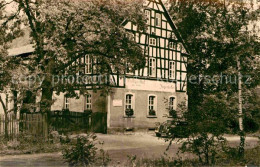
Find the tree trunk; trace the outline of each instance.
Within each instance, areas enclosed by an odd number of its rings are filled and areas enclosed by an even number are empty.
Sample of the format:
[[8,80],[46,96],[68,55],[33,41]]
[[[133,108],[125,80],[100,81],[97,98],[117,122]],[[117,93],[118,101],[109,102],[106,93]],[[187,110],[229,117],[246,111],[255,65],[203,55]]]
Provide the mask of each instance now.
[[8,113],[6,105],[8,104],[5,105],[3,100],[0,94],[0,102],[3,108],[5,117],[5,128],[4,126],[5,130],[5,139],[9,140],[7,139],[9,139],[8,128],[8,124],[9,122],[8,117]]
[[245,138],[245,134],[243,128],[243,119],[242,102],[242,87],[241,74],[240,69],[241,71],[240,61],[237,55],[236,59],[237,63],[238,77],[238,108],[239,114],[238,112],[239,120],[239,126],[240,134],[239,132],[240,137],[239,154],[242,158],[244,156],[244,152]]

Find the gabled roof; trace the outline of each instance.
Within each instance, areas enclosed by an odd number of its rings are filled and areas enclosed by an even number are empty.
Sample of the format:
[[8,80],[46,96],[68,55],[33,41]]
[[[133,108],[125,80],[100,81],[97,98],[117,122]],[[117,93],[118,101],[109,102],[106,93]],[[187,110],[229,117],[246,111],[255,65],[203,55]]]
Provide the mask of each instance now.
[[19,55],[28,54],[34,52],[33,44],[31,44],[31,40],[32,40],[30,37],[30,30],[29,28],[25,28],[21,31],[23,31],[24,35],[13,40],[9,45],[10,45],[10,49],[8,49],[8,55],[11,56],[15,56]]
[[26,45],[24,46],[11,49],[8,50],[8,55],[11,56],[15,56],[25,54],[34,52],[35,49],[34,49],[32,44],[28,44],[30,45]]
[[170,20],[169,21],[169,23],[173,29],[175,34],[178,39],[183,45],[183,46],[188,54],[189,53],[190,53],[187,47],[187,46],[184,41],[183,38],[182,38],[180,33],[177,27],[174,23],[170,15],[169,14],[168,10],[166,9],[162,1],[163,0],[158,0],[159,2],[162,6],[165,13],[166,19]]
[[[33,44],[29,44],[31,43],[31,39],[29,35],[30,33],[30,32],[29,28],[25,28],[24,31],[24,36],[18,38],[14,40],[11,44],[11,48],[8,50],[9,56],[15,56],[19,55],[28,54],[34,52]],[[189,53],[187,46],[183,40],[183,39],[172,19],[169,14],[162,1],[163,0],[157,0],[155,1],[159,2],[163,9],[165,14],[165,16],[172,28],[177,38],[183,45],[187,53]],[[125,24],[127,23],[126,19],[123,24]],[[151,1],[153,0],[148,0]]]

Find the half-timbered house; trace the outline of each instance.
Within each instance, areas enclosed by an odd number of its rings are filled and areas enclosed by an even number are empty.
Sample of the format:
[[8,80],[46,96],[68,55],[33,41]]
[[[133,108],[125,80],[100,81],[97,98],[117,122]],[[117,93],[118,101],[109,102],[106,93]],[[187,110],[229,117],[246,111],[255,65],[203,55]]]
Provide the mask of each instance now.
[[[171,118],[170,110],[175,110],[178,104],[187,100],[187,94],[186,90],[187,86],[187,49],[179,33],[177,28],[173,22],[161,0],[146,0],[144,7],[144,14],[147,18],[147,31],[143,32],[139,31],[137,26],[125,20],[124,25],[127,30],[132,33],[137,43],[143,48],[146,59],[146,63],[145,68],[133,71],[127,69],[124,74],[110,74],[109,79],[112,87],[110,95],[102,96],[100,92],[92,91],[90,85],[85,88],[90,89],[88,94],[79,98],[66,98],[62,92],[59,95],[53,94],[54,103],[51,110],[60,110],[67,109],[73,112],[83,112],[87,110],[94,112],[103,112],[107,113],[107,127],[109,132],[127,129],[154,129],[156,122],[163,122]],[[78,60],[78,62],[84,63],[84,75],[95,76],[95,60],[87,54],[86,56]]]

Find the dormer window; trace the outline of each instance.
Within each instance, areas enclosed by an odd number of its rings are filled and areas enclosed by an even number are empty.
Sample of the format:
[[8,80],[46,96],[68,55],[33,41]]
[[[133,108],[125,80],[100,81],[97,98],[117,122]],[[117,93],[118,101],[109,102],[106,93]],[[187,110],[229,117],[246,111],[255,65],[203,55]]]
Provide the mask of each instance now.
[[155,26],[160,27],[161,25],[161,14],[157,13],[156,12],[155,25]]
[[156,39],[154,38],[150,38],[149,44],[153,46],[157,45],[156,44]]

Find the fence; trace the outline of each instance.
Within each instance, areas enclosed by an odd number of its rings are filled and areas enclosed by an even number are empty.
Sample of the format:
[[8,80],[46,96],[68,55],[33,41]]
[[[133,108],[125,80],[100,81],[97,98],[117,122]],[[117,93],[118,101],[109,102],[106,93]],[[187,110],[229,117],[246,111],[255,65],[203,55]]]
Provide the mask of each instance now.
[[68,112],[56,111],[52,111],[49,116],[49,124],[53,131],[54,130],[63,133],[65,133],[73,131],[88,131],[90,128],[91,117],[90,114],[78,112]]
[[47,114],[45,113],[24,113],[20,115],[19,125],[19,129],[20,133],[26,133],[24,134],[34,135],[38,137],[45,138],[45,140],[48,136],[48,129],[47,118]]
[[101,113],[99,112],[90,114],[77,112],[66,112],[56,111],[48,114],[46,113],[26,113],[20,114],[20,118],[17,120],[15,114],[8,114],[7,131],[6,128],[5,115],[0,115],[0,134],[4,134],[7,132],[10,139],[14,139],[19,134],[24,133],[44,138],[48,138],[48,132],[52,130],[59,131],[57,132],[64,133],[77,131],[81,131],[85,132],[90,131],[100,133],[106,133],[107,129],[106,122],[106,113]]
[[16,115],[14,114],[8,113],[7,116],[7,121],[5,116],[4,114],[0,115],[0,134],[4,134],[3,135],[7,133],[9,138],[10,139],[14,139],[19,133],[19,122],[16,118]]
[[70,132],[74,131],[82,131],[86,132],[89,131],[99,133],[106,133],[107,131],[107,121],[106,123],[107,118],[107,114],[105,113],[99,112],[95,112],[91,114],[78,112],[68,112],[54,111],[56,112],[51,112],[50,119],[50,125],[52,129],[62,133]]

